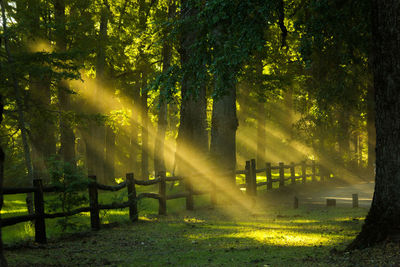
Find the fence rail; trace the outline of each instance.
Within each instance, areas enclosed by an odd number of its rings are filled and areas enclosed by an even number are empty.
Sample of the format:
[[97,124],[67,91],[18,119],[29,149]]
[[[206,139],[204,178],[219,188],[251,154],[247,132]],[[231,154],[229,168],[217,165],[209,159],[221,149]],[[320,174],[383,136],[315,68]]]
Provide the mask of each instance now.
[[[326,168],[325,168],[319,164],[317,164],[313,159],[309,165],[304,161],[297,164],[293,162],[286,166],[283,162],[279,162],[278,166],[274,166],[270,163],[266,163],[266,168],[256,169],[256,163],[254,159],[245,162],[245,170],[240,170],[236,171],[236,174],[245,174],[245,184],[238,185],[239,188],[245,188],[248,195],[253,196],[257,196],[257,187],[263,186],[267,185],[267,190],[273,189],[273,183],[279,182],[278,188],[283,188],[290,180],[290,184],[294,184],[300,182],[304,184],[307,182],[307,178],[311,177],[311,182],[322,181],[329,179],[330,175]],[[266,178],[266,182],[257,182],[257,173],[265,173]],[[272,178],[272,172],[278,169],[278,178]],[[289,168],[290,173],[288,176],[284,171]],[[299,171],[300,175],[296,175],[296,167]]]
[[[178,176],[174,177],[167,177],[165,172],[160,172],[155,179],[146,181],[134,179],[134,174],[130,173],[126,174],[126,181],[114,186],[105,185],[101,184],[96,181],[96,176],[89,176],[90,181],[88,185],[89,207],[82,207],[72,210],[64,212],[46,213],[44,203],[44,193],[55,192],[64,192],[64,188],[55,186],[43,187],[41,179],[34,179],[33,187],[15,188],[3,188],[3,194],[13,194],[34,193],[34,214],[24,215],[1,219],[1,227],[8,226],[23,222],[31,221],[35,221],[35,241],[39,243],[47,243],[46,232],[45,219],[70,216],[84,212],[90,212],[91,229],[96,230],[100,229],[100,218],[99,211],[104,210],[129,208],[129,217],[132,222],[138,221],[138,209],[137,204],[139,199],[148,198],[158,200],[159,204],[158,215],[167,215],[167,200],[182,198],[186,198],[186,210],[193,210],[194,206],[193,195],[210,194],[212,206],[216,204],[216,198],[217,190],[215,184],[211,185],[211,190],[195,190],[190,179]],[[236,174],[245,174],[245,184],[240,184],[236,187],[246,189],[246,194],[250,196],[257,196],[257,187],[263,186],[267,185],[267,190],[272,190],[274,182],[279,182],[279,188],[285,186],[285,182],[290,181],[292,185],[299,180],[304,184],[310,176],[312,181],[317,181],[317,176],[321,182],[330,176],[323,167],[317,165],[314,160],[310,165],[303,162],[296,164],[292,163],[286,166],[282,161],[275,167],[270,163],[266,163],[266,167],[261,169],[256,169],[256,164],[254,159],[246,162],[245,169],[235,171]],[[127,187],[128,201],[120,203],[100,204],[98,200],[98,190],[115,192],[123,189]],[[166,182],[183,181],[185,190],[184,192],[167,195],[166,190]],[[147,186],[154,185],[159,184],[158,193],[150,193],[146,192],[137,194],[136,185]],[[266,181],[257,183],[257,173],[262,173],[265,172]],[[277,169],[279,173],[279,179],[273,179],[271,173]],[[190,176],[190,178],[197,177],[205,177],[206,175],[199,173]],[[301,175],[296,175],[296,167],[301,167]],[[290,169],[290,176],[285,176],[285,169]],[[224,174],[232,174],[233,172],[218,173],[219,177]],[[311,173],[307,173],[307,168],[311,168]],[[318,168],[319,173],[315,172]]]

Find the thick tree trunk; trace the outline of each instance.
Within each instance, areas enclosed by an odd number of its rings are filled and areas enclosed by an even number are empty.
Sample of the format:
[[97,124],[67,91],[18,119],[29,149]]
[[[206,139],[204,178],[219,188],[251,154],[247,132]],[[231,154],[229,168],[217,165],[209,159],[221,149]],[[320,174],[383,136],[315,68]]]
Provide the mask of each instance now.
[[[238,122],[236,114],[236,92],[235,88],[231,88],[226,94],[219,99],[214,100],[213,104],[212,119],[211,137],[210,152],[214,159],[218,162],[218,166],[224,171],[231,171],[233,174],[236,166],[236,131],[238,127]],[[233,179],[235,177],[229,177]]]
[[[46,160],[56,153],[55,127],[50,118],[49,120],[48,110],[50,109],[51,99],[50,85],[51,81],[49,75],[38,75],[30,74],[29,83],[31,98],[34,107],[29,114],[31,123],[30,137],[32,150],[32,162],[35,177],[40,177],[48,181],[49,177],[46,164]],[[47,38],[46,34],[40,29],[40,7],[38,1],[29,0],[27,18],[30,31],[29,41],[28,45],[33,46],[34,50],[41,40]]]
[[375,93],[374,86],[371,85],[368,89],[367,98],[367,124],[368,146],[368,168],[371,172],[374,169],[375,159],[376,134],[375,123]]
[[[166,171],[165,160],[165,151],[164,147],[165,141],[165,136],[167,125],[168,106],[167,99],[168,89],[165,85],[160,88],[159,103],[159,107],[158,122],[157,133],[154,148],[154,169],[156,174],[162,171]],[[162,68],[163,66],[163,73],[166,73],[170,67],[171,63],[172,51],[172,47],[169,41],[165,41],[163,45],[162,53],[163,59]],[[175,15],[176,6],[174,4],[170,4],[168,11],[168,16],[171,20]],[[168,33],[166,33],[164,38],[166,38]]]
[[40,177],[43,179],[49,179],[49,175],[46,162],[50,157],[56,154],[56,149],[55,128],[48,114],[46,114],[50,108],[51,99],[50,86],[50,79],[37,79],[34,77],[30,77],[30,87],[32,100],[36,106],[30,115],[31,115],[31,127],[30,136],[32,147],[32,160],[35,177]]
[[[75,138],[72,124],[68,118],[67,119],[66,113],[72,110],[69,84],[66,80],[62,80],[58,82],[58,93],[59,107],[61,112],[60,123],[60,154],[65,163],[69,163],[73,168],[75,165]],[[57,49],[59,52],[63,52],[67,51],[66,27],[65,2],[64,0],[55,0],[54,4],[55,12],[56,31],[55,32]]]
[[398,25],[400,18],[400,2],[396,0],[373,0],[372,14],[373,58],[373,66],[376,109],[376,177],[375,190],[371,207],[361,231],[355,240],[349,245],[348,249],[364,248],[386,240],[400,240],[400,149],[399,143],[400,137],[400,55],[398,51],[400,51],[400,29]]
[[[3,204],[3,191],[4,171],[4,167],[5,155],[3,151],[1,145],[0,148],[0,267],[4,267],[7,266],[7,262],[4,256],[3,251],[2,233],[1,222],[1,212]],[[0,125],[2,121],[3,108],[2,95],[0,95]]]
[[[90,124],[86,142],[86,153],[88,174],[92,175],[96,175],[98,181],[102,183],[106,183],[105,171],[108,170],[107,162],[105,162],[106,138],[106,127],[101,123],[93,121]],[[107,41],[108,14],[108,10],[106,6],[107,2],[101,4],[100,17],[100,26],[97,38],[96,63],[96,86],[94,89],[92,100],[92,105],[91,112],[94,114],[100,114],[105,112],[102,102],[104,95],[103,91],[106,86],[106,79],[105,75],[106,63],[106,55],[105,48]]]
[[[184,76],[182,83],[181,91],[182,99],[180,113],[180,124],[178,132],[176,155],[176,167],[178,173],[192,171],[193,166],[188,169],[187,159],[193,157],[200,161],[205,158],[208,151],[208,140],[206,114],[207,101],[206,100],[206,90],[205,86],[196,86],[196,74],[192,72],[188,72]],[[181,64],[184,69],[188,65],[195,53],[194,46],[197,40],[198,33],[193,29],[188,28],[182,33],[180,47]],[[182,9],[181,13],[183,17],[189,19],[197,14],[198,11],[185,0],[182,3]]]
[[[140,80],[140,91],[141,93],[139,109],[140,109],[141,125],[141,141],[142,145],[141,150],[141,175],[142,179],[149,179],[149,169],[148,165],[149,161],[148,129],[149,125],[148,116],[148,105],[147,80],[148,68],[149,62],[147,61],[145,51],[143,51],[144,47],[140,46],[139,48],[138,67],[137,65],[138,71],[141,75]],[[144,0],[139,0],[139,23],[138,28],[141,32],[145,32],[147,28],[147,20],[150,9],[150,5]]]

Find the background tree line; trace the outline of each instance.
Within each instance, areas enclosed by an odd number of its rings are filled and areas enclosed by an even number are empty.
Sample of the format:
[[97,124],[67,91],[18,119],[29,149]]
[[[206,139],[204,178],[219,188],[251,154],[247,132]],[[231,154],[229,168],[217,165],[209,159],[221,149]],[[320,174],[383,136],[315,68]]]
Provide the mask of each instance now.
[[106,184],[132,170],[144,179],[160,170],[182,172],[187,164],[187,154],[206,160],[218,159],[218,165],[229,170],[241,165],[245,159],[256,156],[258,162],[296,161],[311,158],[319,159],[331,168],[344,167],[353,172],[360,167],[372,167],[374,160],[374,126],[373,89],[369,64],[368,4],[361,1],[338,1],[262,1],[148,1],[30,0],[2,1],[8,29],[2,27],[1,62],[1,89],[5,105],[5,118],[0,130],[2,143],[6,153],[5,180],[6,185],[30,183],[34,176],[48,177],[53,162],[61,161],[65,168],[83,168]]

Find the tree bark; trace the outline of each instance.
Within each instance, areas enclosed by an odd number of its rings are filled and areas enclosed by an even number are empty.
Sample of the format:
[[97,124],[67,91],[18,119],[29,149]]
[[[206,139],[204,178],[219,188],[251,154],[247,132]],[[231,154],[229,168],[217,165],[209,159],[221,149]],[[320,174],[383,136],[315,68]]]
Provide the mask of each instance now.
[[[148,67],[149,63],[143,50],[145,48],[142,46],[139,47],[138,70],[141,76],[140,79],[140,90],[141,94],[140,103],[141,129],[141,140],[142,144],[141,151],[141,177],[144,179],[149,179],[149,173],[148,167],[149,157],[148,132],[149,123],[148,120],[148,104],[147,81]],[[138,27],[141,32],[145,32],[147,28],[147,20],[150,9],[150,5],[144,0],[139,0],[139,23]]]
[[[101,1],[103,2],[100,8],[100,23],[99,32],[97,37],[96,58],[96,85],[93,92],[91,113],[94,115],[104,113],[104,108],[108,108],[102,105],[102,100],[105,96],[103,91],[106,85],[106,77],[105,73],[106,65],[106,52],[105,50],[107,42],[108,14],[107,1]],[[106,126],[101,122],[93,121],[90,123],[86,143],[86,152],[88,175],[96,175],[97,180],[101,183],[106,183],[105,173],[108,169],[107,162],[105,162],[106,138]]]
[[238,127],[238,122],[236,114],[236,92],[235,88],[231,88],[226,94],[219,99],[215,99],[213,103],[211,137],[210,151],[212,156],[218,163],[222,171],[230,171],[234,172],[236,165],[236,131]]
[[373,171],[375,163],[375,153],[376,139],[375,118],[375,93],[374,86],[372,85],[368,88],[367,99],[367,125],[368,147],[368,170]]
[[[96,70],[96,89],[94,97],[95,101],[95,112],[99,114],[104,114],[109,107],[102,107],[102,100],[105,96],[105,91],[108,85],[106,74],[106,49],[108,34],[108,23],[109,17],[108,2],[104,0],[103,1],[100,12],[100,26],[97,41]],[[111,149],[107,151],[107,133],[112,140],[113,137],[108,127],[103,124],[95,123],[92,128],[93,132],[92,137],[93,139],[92,144],[95,148],[94,153],[95,162],[93,168],[98,180],[102,183],[107,183],[111,177],[106,176],[106,171],[110,171],[114,172],[113,168],[114,162],[109,162],[106,160],[107,154]],[[113,141],[109,140],[109,143]],[[112,157],[114,161],[113,155]],[[114,141],[115,143],[115,136]]]
[[[35,75],[31,73],[29,79],[29,85],[31,97],[31,101],[34,106],[31,110],[30,116],[31,126],[30,135],[32,151],[32,162],[35,177],[40,177],[45,180],[49,178],[46,161],[52,156],[56,154],[56,150],[55,127],[48,113],[51,102],[51,95],[50,86],[51,80],[48,75]],[[37,46],[41,40],[42,41],[47,38],[46,34],[40,28],[40,7],[38,1],[28,0],[28,11],[27,16],[30,33],[29,39],[30,45]]]
[[372,17],[373,60],[372,61],[374,80],[376,111],[376,167],[375,190],[371,207],[361,231],[357,237],[348,247],[350,249],[365,248],[386,240],[398,241],[400,237],[400,150],[399,142],[400,138],[400,56],[398,52],[400,48],[400,29],[398,25],[400,18],[400,2],[395,0],[373,0]]
[[[168,104],[167,101],[168,89],[165,85],[160,88],[159,101],[159,108],[157,133],[154,148],[154,169],[156,174],[162,171],[166,171],[164,150],[165,139],[165,135],[167,127]],[[162,65],[164,75],[168,70],[170,68],[172,55],[172,47],[169,41],[167,39],[163,44],[162,55],[163,61]],[[168,16],[171,20],[175,15],[176,6],[172,2],[168,8]],[[168,32],[164,33],[164,38],[168,37]]]
[[[184,75],[181,86],[181,93],[182,99],[180,113],[180,124],[178,132],[176,155],[176,167],[178,173],[192,171],[192,168],[187,169],[188,165],[184,158],[195,157],[200,160],[204,159],[208,151],[208,140],[206,114],[207,101],[206,100],[206,86],[196,86],[196,74],[190,71]],[[188,26],[182,33],[180,43],[180,51],[181,63],[183,70],[190,62],[195,53],[194,46],[198,37],[198,32]],[[182,19],[189,19],[197,14],[198,10],[193,7],[186,0],[181,2],[181,13]]]
[[[60,80],[57,85],[58,89],[58,94],[59,108],[61,113],[60,120],[60,154],[64,162],[70,164],[73,168],[76,164],[75,151],[75,136],[73,130],[73,126],[70,120],[67,115],[72,109],[69,84],[66,80]],[[60,52],[67,52],[67,47],[66,28],[65,1],[63,0],[55,0],[54,4],[55,12],[55,20],[56,28],[55,33],[57,49]]]
[[257,59],[256,68],[256,74],[257,78],[256,85],[258,88],[259,95],[258,98],[258,107],[256,111],[257,121],[257,155],[256,159],[257,159],[256,163],[259,168],[265,168],[266,140],[266,98],[264,94],[263,79],[263,68],[262,55],[259,54]]
[[148,180],[149,178],[149,172],[148,168],[149,156],[148,130],[149,125],[148,114],[148,103],[147,82],[147,76],[145,72],[142,73],[141,96],[141,105],[142,103],[141,110],[141,124],[142,122],[141,129],[142,149],[141,154],[142,158],[141,159],[141,176],[144,180]]
[[[132,106],[134,107],[132,110],[132,118],[130,122],[130,163],[132,169],[129,171],[133,171],[137,176],[139,176],[139,172],[138,155],[140,150],[139,143],[139,127],[137,118],[139,118],[140,114],[140,86],[137,84],[132,88],[132,97],[133,101]],[[136,78],[137,83],[138,83],[139,78]]]

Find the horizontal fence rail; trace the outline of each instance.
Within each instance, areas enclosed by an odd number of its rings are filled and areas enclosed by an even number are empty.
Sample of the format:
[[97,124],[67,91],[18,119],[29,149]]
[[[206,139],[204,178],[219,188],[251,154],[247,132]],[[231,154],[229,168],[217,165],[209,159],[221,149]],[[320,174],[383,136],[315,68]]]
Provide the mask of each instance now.
[[[250,196],[257,196],[257,187],[266,186],[267,190],[273,190],[273,183],[278,183],[278,188],[281,188],[289,184],[295,184],[299,182],[305,184],[310,176],[312,182],[327,180],[330,176],[330,173],[324,167],[312,160],[310,165],[304,161],[300,163],[290,163],[288,166],[281,162],[276,166],[272,166],[272,164],[268,162],[265,164],[265,168],[256,169],[256,163],[254,159],[245,162],[245,170],[238,170],[234,173],[238,174],[245,175],[245,184],[239,184],[238,187],[246,189],[246,194]],[[265,172],[266,182],[257,182],[257,174]],[[278,178],[273,178],[273,172],[278,170]],[[296,176],[296,169],[301,174]],[[289,174],[284,171],[289,169]]]
[[[104,210],[129,208],[129,217],[132,222],[138,221],[138,208],[137,204],[140,199],[148,198],[157,200],[159,204],[158,215],[167,215],[167,200],[186,198],[186,210],[194,210],[194,204],[193,198],[195,195],[210,194],[212,206],[217,203],[217,187],[213,181],[210,190],[197,190],[193,188],[192,179],[200,177],[206,177],[207,175],[200,173],[190,175],[191,180],[180,176],[167,177],[165,172],[159,172],[156,178],[152,180],[136,180],[133,173],[126,174],[126,180],[118,185],[112,186],[100,184],[96,180],[96,176],[89,176],[89,182],[87,187],[89,198],[89,206],[76,208],[76,209],[64,212],[46,213],[44,203],[44,193],[57,192],[64,192],[65,188],[57,186],[43,186],[41,179],[34,179],[33,187],[15,188],[3,188],[3,194],[15,194],[34,193],[34,214],[31,214],[1,219],[1,227],[4,227],[24,222],[31,221],[35,221],[35,241],[39,243],[47,243],[45,219],[63,217],[75,215],[84,212],[90,212],[90,217],[91,227],[94,231],[100,229],[100,210]],[[248,196],[257,196],[257,187],[266,186],[268,191],[273,188],[273,183],[279,183],[279,189],[289,183],[294,184],[298,182],[306,183],[307,178],[311,177],[311,181],[317,181],[317,176],[321,182],[331,175],[313,160],[310,165],[303,162],[297,164],[293,163],[286,165],[281,161],[276,167],[270,163],[266,163],[264,168],[256,169],[256,161],[253,159],[246,162],[244,170],[239,170],[235,171],[236,174],[245,175],[245,184],[240,184],[236,186],[239,188],[245,188]],[[128,201],[120,203],[100,204],[98,200],[98,190],[116,192],[125,188],[127,189],[128,197]],[[166,182],[183,181],[185,190],[186,191],[173,194],[167,195],[166,188]],[[158,183],[158,193],[145,192],[137,194],[136,185],[145,186],[157,185]],[[266,182],[257,182],[257,173],[265,173],[266,178]],[[220,172],[214,176],[232,175],[233,171],[229,172]],[[278,171],[278,178],[273,178],[272,171]],[[296,175],[296,168],[300,168],[300,175]],[[286,168],[290,170],[289,177],[285,172]],[[309,173],[306,172],[310,169]]]

